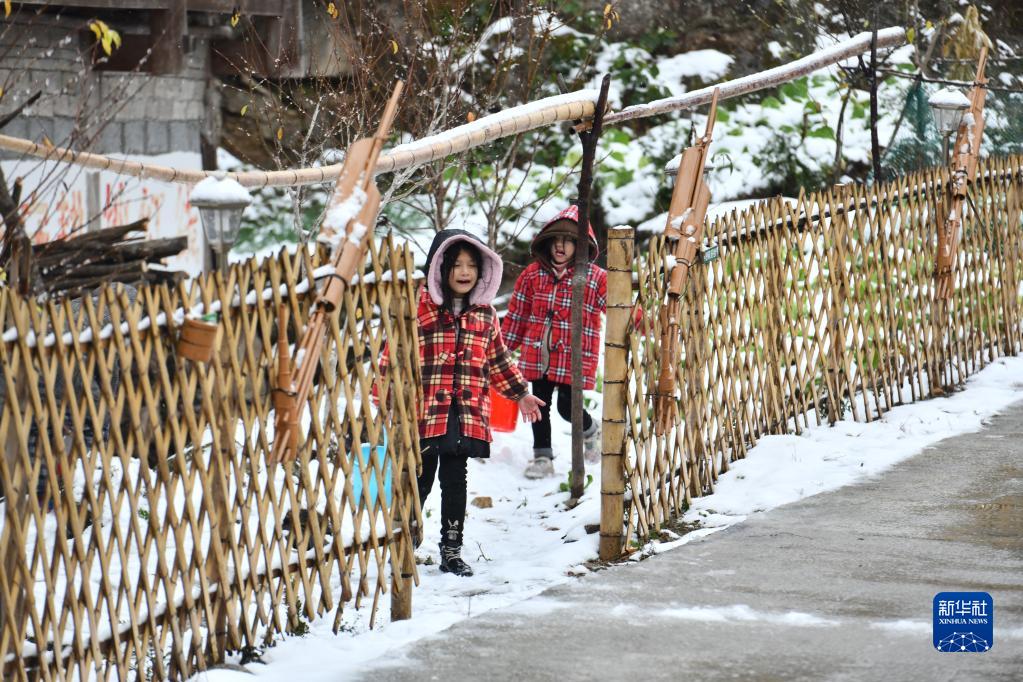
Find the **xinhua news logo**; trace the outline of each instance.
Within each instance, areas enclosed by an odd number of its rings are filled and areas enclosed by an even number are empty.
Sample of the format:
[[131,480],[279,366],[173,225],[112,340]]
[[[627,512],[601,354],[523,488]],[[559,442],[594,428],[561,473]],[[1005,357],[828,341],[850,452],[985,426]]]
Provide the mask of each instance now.
[[985,592],[943,592],[935,595],[933,602],[933,643],[937,651],[949,653],[981,653],[990,650],[993,644],[994,603],[991,595]]

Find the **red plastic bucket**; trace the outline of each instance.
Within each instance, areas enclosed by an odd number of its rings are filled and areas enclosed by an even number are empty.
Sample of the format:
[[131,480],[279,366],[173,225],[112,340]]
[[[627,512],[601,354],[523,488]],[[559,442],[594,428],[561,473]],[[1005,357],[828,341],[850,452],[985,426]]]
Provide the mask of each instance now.
[[502,432],[513,432],[516,426],[518,413],[518,407],[516,403],[504,397],[492,388],[489,391],[491,403],[491,411],[490,428],[495,431]]

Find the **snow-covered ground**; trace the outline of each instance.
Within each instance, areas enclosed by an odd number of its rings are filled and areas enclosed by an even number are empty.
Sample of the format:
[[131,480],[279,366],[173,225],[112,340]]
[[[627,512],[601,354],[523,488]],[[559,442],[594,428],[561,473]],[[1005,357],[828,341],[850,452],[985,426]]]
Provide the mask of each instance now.
[[[432,557],[434,565],[419,566],[421,584],[413,594],[413,619],[368,630],[369,611],[347,610],[343,630],[334,636],[327,618],[311,624],[308,635],[286,638],[264,652],[262,664],[248,664],[247,669],[266,680],[343,680],[397,655],[409,643],[444,629],[455,622],[489,610],[506,607],[588,572],[583,563],[597,555],[598,534],[585,534],[584,525],[599,521],[599,479],[590,484],[584,503],[570,511],[562,508],[568,494],[558,490],[569,469],[570,432],[567,424],[554,417],[557,478],[534,482],[525,480],[520,473],[531,455],[531,432],[525,424],[511,434],[498,434],[490,461],[475,461],[470,464],[469,498],[491,496],[494,507],[488,510],[470,506],[463,554],[477,573],[468,579],[438,573],[436,541],[439,531],[439,491],[436,487],[427,504],[427,540],[419,554]],[[952,435],[979,430],[991,416],[1023,397],[1023,357],[1000,359],[967,381],[966,390],[945,398],[895,408],[878,421],[869,424],[841,421],[834,427],[813,427],[800,436],[766,436],[719,481],[714,495],[696,500],[684,519],[702,527],[676,540],[649,545],[642,556],[667,551],[776,507],[878,475],[891,466]],[[248,674],[219,669],[195,677],[220,682],[252,679]],[[382,621],[387,621],[388,600],[381,599]]]

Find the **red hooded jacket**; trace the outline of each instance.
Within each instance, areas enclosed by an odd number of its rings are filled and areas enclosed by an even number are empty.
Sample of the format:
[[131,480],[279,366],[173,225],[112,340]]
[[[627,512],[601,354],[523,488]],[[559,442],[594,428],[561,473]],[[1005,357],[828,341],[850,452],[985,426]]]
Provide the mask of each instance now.
[[[573,205],[563,211],[545,225],[532,241],[531,249],[535,259],[518,277],[502,327],[503,338],[510,350],[521,349],[519,368],[526,379],[531,381],[544,378],[560,384],[571,384],[571,352],[572,346],[571,313],[573,261],[559,277],[549,262],[549,241],[553,238],[552,227],[560,221],[568,220],[578,224],[578,207]],[[582,347],[584,389],[594,389],[602,325],[601,315],[606,312],[606,271],[591,261],[584,291]],[[595,259],[599,249],[591,225],[589,231],[590,260]]]
[[[427,287],[421,291],[417,314],[419,326],[419,349],[423,394],[419,423],[420,438],[442,437],[447,433],[450,410],[453,402],[460,418],[461,435],[486,442],[493,441],[489,426],[491,411],[489,390],[491,386],[506,398],[517,401],[528,394],[528,388],[503,340],[496,312],[491,302],[501,283],[502,263],[500,257],[474,236],[464,230],[448,229],[436,235],[427,260]],[[477,285],[469,295],[466,308],[458,317],[442,306],[441,267],[445,251],[456,246],[461,242],[468,242],[479,250],[483,259]],[[379,362],[381,375],[388,370],[389,354],[386,346]],[[374,400],[378,398],[374,384]]]

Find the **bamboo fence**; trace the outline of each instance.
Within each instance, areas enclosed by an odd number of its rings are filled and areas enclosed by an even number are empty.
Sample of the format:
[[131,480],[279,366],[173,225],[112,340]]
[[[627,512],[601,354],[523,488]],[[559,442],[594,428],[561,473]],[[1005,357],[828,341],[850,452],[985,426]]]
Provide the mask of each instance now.
[[[370,268],[344,295],[337,315],[330,317],[320,370],[308,398],[297,461],[287,466],[266,466],[273,440],[278,309],[287,309],[289,342],[299,339],[316,288],[315,279],[322,256],[304,252],[232,267],[226,283],[218,273],[170,289],[165,285],[140,288],[132,300],[123,289],[106,288],[77,307],[66,301],[37,305],[0,290],[2,389],[0,484],[0,652],[4,679],[181,679],[223,660],[226,652],[253,650],[283,631],[302,631],[310,619],[332,613],[337,630],[345,603],[372,600],[374,615],[380,594],[396,590],[407,602],[415,572],[409,528],[420,512],[412,479],[418,463],[417,405],[418,363],[411,253],[387,239],[371,248]],[[208,364],[184,359],[175,348],[184,313],[216,310],[220,308],[218,346]],[[369,398],[374,381],[394,386],[392,410],[379,412]],[[378,358],[385,342],[390,346],[391,370],[379,379]]]
[[[801,195],[794,204],[777,198],[716,220],[705,233],[720,249],[720,257],[693,270],[681,324],[672,427],[657,436],[653,408],[659,371],[660,309],[665,301],[665,241],[657,236],[641,254],[628,229],[609,232],[608,330],[606,335],[601,556],[608,560],[629,551],[687,509],[693,497],[711,494],[719,476],[766,434],[799,433],[811,424],[833,423],[841,417],[870,422],[894,406],[944,394],[999,356],[1018,354],[1023,340],[1023,223],[1023,157],[988,160],[969,191],[962,240],[954,273],[954,296],[949,300],[935,299],[934,276],[938,226],[948,212],[948,171],[932,170],[873,187],[847,185]],[[634,305],[644,312],[637,328],[632,325]]]

